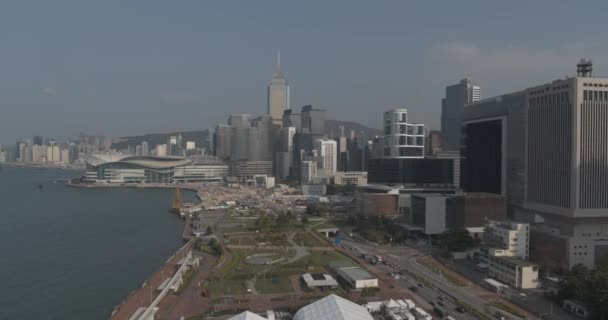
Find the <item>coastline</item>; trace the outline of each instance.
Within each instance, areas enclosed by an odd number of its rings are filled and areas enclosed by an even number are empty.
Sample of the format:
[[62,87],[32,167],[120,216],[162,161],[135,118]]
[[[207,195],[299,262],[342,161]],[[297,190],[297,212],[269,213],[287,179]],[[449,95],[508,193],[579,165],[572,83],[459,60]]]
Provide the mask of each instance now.
[[4,162],[0,163],[0,167],[4,166],[8,167],[23,168],[46,169],[53,170],[78,171],[82,171],[86,169],[86,168],[82,166],[66,165],[43,165],[30,163],[8,162]]
[[[132,291],[118,304],[113,308],[108,319],[113,320],[128,320],[142,305],[146,305],[148,299],[153,297],[151,293],[157,289],[166,279],[166,275],[171,275],[173,270],[178,264],[182,260],[190,253],[194,245],[194,238],[192,235],[191,223],[190,218],[186,216],[181,220],[184,220],[184,227],[182,233],[182,237],[185,244],[179,248],[164,264],[160,266],[160,269],[145,279],[140,286]],[[69,187],[80,188],[140,188],[144,189],[148,188],[157,189],[175,189],[178,185],[171,184],[141,184],[133,185],[91,184],[76,184],[68,181],[64,184]],[[196,187],[190,186],[180,186],[182,189],[195,192],[196,196],[199,200],[202,204],[202,199]],[[159,295],[154,295],[155,300]],[[181,218],[177,214],[176,218]]]
[[193,186],[185,185],[179,185],[167,183],[168,184],[152,184],[148,183],[134,184],[93,184],[73,183],[70,181],[66,181],[65,185],[69,187],[82,188],[122,188],[153,189],[174,189],[179,187],[183,190],[190,191],[194,192],[199,200],[203,201],[198,193],[199,189]]

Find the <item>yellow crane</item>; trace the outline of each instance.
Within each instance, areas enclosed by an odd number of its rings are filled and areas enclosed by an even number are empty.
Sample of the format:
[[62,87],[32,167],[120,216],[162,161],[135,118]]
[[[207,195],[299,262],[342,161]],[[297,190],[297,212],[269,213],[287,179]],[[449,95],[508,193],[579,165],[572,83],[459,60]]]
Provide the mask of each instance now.
[[179,186],[177,187],[176,188],[175,193],[173,197],[171,209],[170,211],[174,213],[179,213],[183,203],[182,204],[181,190]]

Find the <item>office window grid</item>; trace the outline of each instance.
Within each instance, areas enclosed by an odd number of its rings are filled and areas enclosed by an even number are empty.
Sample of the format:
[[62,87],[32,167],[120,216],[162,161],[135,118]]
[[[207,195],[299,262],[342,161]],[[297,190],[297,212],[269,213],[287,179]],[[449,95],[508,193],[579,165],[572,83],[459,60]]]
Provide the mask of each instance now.
[[581,125],[580,172],[580,194],[579,207],[585,209],[595,209],[608,208],[608,99],[608,91],[592,90],[584,90],[583,95],[583,101],[580,106],[581,110]]
[[528,177],[527,200],[533,202],[546,205],[570,208],[571,204],[571,177],[572,167],[571,163],[572,141],[572,105],[570,101],[568,92],[545,92],[545,94],[531,97],[529,101],[528,152]]

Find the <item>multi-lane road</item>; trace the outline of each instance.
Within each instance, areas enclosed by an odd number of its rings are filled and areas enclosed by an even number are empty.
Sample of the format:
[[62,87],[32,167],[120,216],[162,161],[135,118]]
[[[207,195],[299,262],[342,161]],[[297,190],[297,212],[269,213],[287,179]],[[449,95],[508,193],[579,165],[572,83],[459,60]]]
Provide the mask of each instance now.
[[[450,282],[445,278],[435,273],[418,263],[415,258],[428,253],[424,247],[417,248],[406,246],[393,246],[364,243],[349,238],[343,241],[344,245],[368,254],[382,256],[391,262],[387,265],[379,264],[374,267],[384,269],[388,272],[402,271],[400,277],[400,283],[409,288],[416,286],[414,294],[430,303],[437,304],[440,296],[445,300],[440,302],[445,305],[437,307],[457,319],[478,319],[475,315],[471,313],[471,308],[484,315],[493,318],[495,317],[494,311],[489,310],[487,306],[488,301],[483,298],[492,294],[472,283],[465,286],[459,286]],[[465,305],[469,310],[465,313],[461,313],[455,310],[458,305]],[[418,279],[424,279],[427,285],[420,287]],[[527,319],[539,319],[530,314]]]
[[[461,319],[472,320],[477,318],[468,312],[462,313],[455,310],[460,304],[456,303],[453,297],[457,297],[466,304],[484,310],[483,305],[479,303],[479,298],[469,294],[463,295],[456,291],[458,288],[426,270],[415,263],[413,259],[421,254],[417,249],[406,247],[377,246],[355,242],[351,240],[346,240],[342,243],[347,247],[365,252],[369,255],[379,255],[389,260],[394,267],[379,263],[374,266],[386,272],[396,272],[403,271],[399,276],[399,283],[408,288],[413,288],[412,295],[417,296],[421,300],[425,301],[429,304],[422,306],[428,309],[432,309],[434,305],[446,313],[457,319]],[[410,274],[407,273],[410,272],[416,276],[424,279],[432,286],[424,285]],[[444,306],[438,305],[439,303],[444,304]],[[442,297],[443,301],[438,298]]]

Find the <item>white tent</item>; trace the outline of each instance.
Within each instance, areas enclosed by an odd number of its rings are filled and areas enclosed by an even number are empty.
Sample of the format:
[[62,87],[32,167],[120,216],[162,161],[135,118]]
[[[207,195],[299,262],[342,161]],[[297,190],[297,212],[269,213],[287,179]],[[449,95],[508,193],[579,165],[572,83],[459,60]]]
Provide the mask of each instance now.
[[239,314],[228,319],[229,320],[267,320],[267,319],[251,312],[247,311],[246,311]]
[[363,307],[350,301],[333,294],[301,308],[294,316],[293,320],[373,320],[373,319],[369,312]]
[[389,309],[398,309],[402,306],[394,300],[392,299],[391,299],[384,305]]

